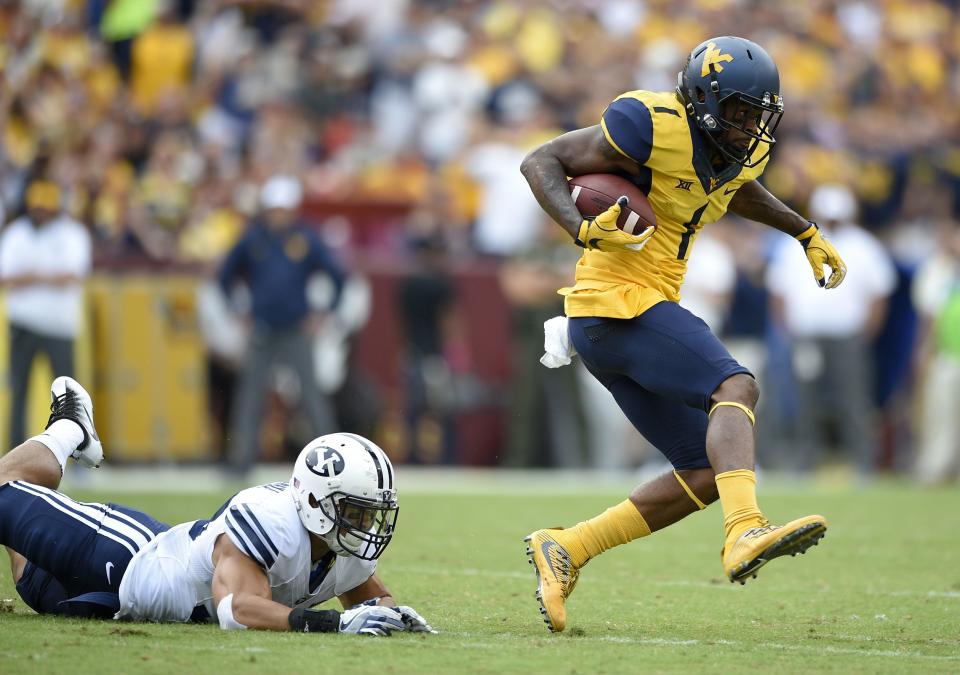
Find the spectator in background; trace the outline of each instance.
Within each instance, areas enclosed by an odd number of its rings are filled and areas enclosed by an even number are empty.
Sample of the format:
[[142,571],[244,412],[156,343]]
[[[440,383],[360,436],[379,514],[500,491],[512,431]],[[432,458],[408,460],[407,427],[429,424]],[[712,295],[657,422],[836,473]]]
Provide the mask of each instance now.
[[[580,467],[586,464],[583,454],[587,432],[575,368],[545,368],[540,362],[544,344],[544,321],[563,313],[563,300],[556,290],[571,283],[570,270],[579,253],[556,228],[541,228],[535,244],[525,254],[512,257],[501,267],[500,284],[512,312],[512,350],[514,357],[510,404],[507,408],[508,439],[503,464],[514,467],[544,466],[553,467]],[[607,464],[615,460],[598,459],[596,463]]]
[[11,398],[9,447],[14,447],[24,440],[25,417],[29,376],[35,358],[41,351],[49,357],[54,377],[74,375],[74,342],[79,331],[83,298],[83,282],[91,269],[91,238],[84,226],[61,212],[61,190],[54,182],[36,178],[28,186],[25,193],[26,214],[12,222],[0,235],[0,283],[7,289],[6,304],[9,329]]
[[130,85],[133,102],[142,113],[152,113],[165,98],[185,95],[189,87],[195,48],[192,34],[187,25],[178,22],[173,4],[170,0],[164,0],[157,3],[157,14],[153,23],[133,41]]
[[543,224],[542,212],[518,168],[533,139],[533,131],[530,127],[531,120],[524,120],[523,124],[512,124],[508,127],[489,127],[485,140],[473,146],[465,158],[465,165],[469,174],[479,186],[480,195],[473,234],[475,250],[490,256],[507,257],[525,253],[538,244]]
[[460,377],[471,357],[466,347],[464,318],[459,310],[456,281],[450,273],[455,259],[456,239],[466,228],[458,212],[456,195],[437,178],[428,183],[426,193],[406,221],[407,243],[412,257],[410,271],[397,285],[395,298],[401,335],[400,356],[401,381],[404,387],[403,420],[406,432],[406,449],[401,451],[411,462],[427,464],[456,462],[463,454],[455,435],[457,416],[470,403],[463,395],[463,382]]
[[[321,390],[331,397],[339,427],[366,437],[375,436],[384,407],[380,392],[363,368],[357,367],[356,348],[360,333],[369,321],[373,302],[373,292],[369,280],[361,274],[351,273],[344,284],[339,303],[324,321],[323,331],[315,338],[313,346],[317,370],[317,379]],[[332,284],[316,284],[309,296],[313,302],[328,297]]]
[[850,454],[861,476],[867,476],[874,470],[876,461],[871,344],[884,322],[888,299],[896,284],[896,273],[890,258],[877,239],[857,224],[857,203],[852,191],[839,184],[820,185],[811,195],[809,210],[835,245],[844,252],[849,271],[843,285],[829,293],[815,286],[795,283],[808,264],[802,251],[785,244],[778,247],[767,273],[767,284],[770,291],[774,319],[783,325],[792,342],[793,364],[799,395],[799,411],[793,419],[796,444],[793,469],[805,472],[813,468],[825,441],[824,422],[832,422],[844,451]]
[[960,417],[957,413],[957,402],[960,398],[960,226],[951,222],[942,232],[940,252],[922,265],[914,279],[913,300],[922,322],[918,374],[918,388],[920,395],[917,431],[918,444],[916,463],[916,476],[925,483],[937,483],[956,478],[960,470]]
[[98,33],[110,44],[113,59],[122,75],[126,78],[129,75],[133,40],[150,24],[156,14],[160,4],[159,0],[112,0],[102,12]]
[[231,308],[228,300],[221,291],[216,280],[208,278],[197,287],[196,302],[198,324],[206,350],[207,364],[208,409],[212,435],[212,449],[216,458],[225,461],[229,459],[229,428],[232,418],[238,373],[242,367],[247,349],[247,331],[243,320]]
[[[729,217],[711,227],[711,233],[719,235],[726,243],[735,263],[736,275],[722,332],[727,347],[733,357],[756,376],[765,394],[758,403],[759,413],[756,426],[758,454],[757,461],[762,467],[782,466],[789,455],[789,444],[784,437],[782,420],[789,417],[793,383],[790,375],[789,356],[780,357],[785,350],[779,331],[771,330],[769,316],[769,295],[765,282],[771,239],[780,237],[746,220]],[[787,372],[787,377],[777,377],[780,370]]]
[[454,283],[448,271],[444,241],[438,233],[423,233],[409,243],[414,252],[414,266],[412,272],[398,284],[397,299],[403,338],[402,374],[405,387],[405,418],[409,450],[409,461],[417,463],[451,462],[455,459],[453,410],[447,404],[452,396],[450,388],[451,375],[445,352],[450,335],[455,295]]
[[737,274],[735,260],[726,242],[713,233],[713,228],[707,228],[697,236],[697,246],[691,256],[695,258],[696,264],[690,265],[681,288],[681,298],[680,305],[702,319],[716,335],[720,335],[728,315],[736,282]]
[[315,274],[326,274],[332,279],[334,289],[331,307],[338,305],[345,274],[317,235],[304,227],[298,214],[302,201],[302,187],[295,178],[276,174],[263,185],[260,200],[263,214],[227,255],[219,274],[219,283],[224,293],[229,295],[235,283],[242,280],[249,290],[250,302],[248,343],[233,411],[230,458],[233,470],[240,475],[246,473],[257,458],[260,422],[273,364],[278,361],[287,363],[299,378],[301,403],[308,416],[313,437],[332,432],[335,425],[330,404],[318,386],[311,338],[320,329],[321,319],[311,312],[307,291],[307,284]]

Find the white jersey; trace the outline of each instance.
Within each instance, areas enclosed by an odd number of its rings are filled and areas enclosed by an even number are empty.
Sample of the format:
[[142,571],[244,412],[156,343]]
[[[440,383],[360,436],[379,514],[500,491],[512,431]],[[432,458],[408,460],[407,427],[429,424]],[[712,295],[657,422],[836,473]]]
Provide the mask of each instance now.
[[351,557],[336,557],[332,553],[314,565],[311,559],[311,544],[309,534],[300,521],[292,495],[286,483],[272,483],[243,490],[228,501],[212,521],[201,520],[180,524],[161,534],[138,552],[129,565],[120,584],[120,610],[115,617],[139,620],[184,622],[190,620],[197,605],[204,606],[211,621],[218,621],[211,588],[214,570],[212,555],[217,538],[225,534],[243,552],[257,562],[266,572],[274,601],[290,607],[300,606],[309,607],[334,598],[365,582],[375,571],[377,562]]
[[91,264],[91,239],[86,227],[63,213],[44,225],[36,228],[26,216],[11,222],[0,234],[0,279],[32,274],[43,277],[70,275],[77,277],[78,281],[67,284],[35,283],[9,288],[6,292],[6,314],[10,323],[43,335],[73,340],[79,332],[83,311],[83,285],[80,280],[89,275]]

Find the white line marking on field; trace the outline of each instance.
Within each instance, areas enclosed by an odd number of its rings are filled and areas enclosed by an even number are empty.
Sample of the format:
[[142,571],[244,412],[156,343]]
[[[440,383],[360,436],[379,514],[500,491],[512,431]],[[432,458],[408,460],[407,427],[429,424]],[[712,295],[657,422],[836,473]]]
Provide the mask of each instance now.
[[628,636],[598,636],[594,637],[576,637],[577,640],[586,640],[615,643],[625,643],[629,644],[640,643],[649,646],[692,646],[700,644],[700,641],[696,639],[654,638],[632,638]]
[[919,596],[935,598],[956,599],[960,599],[960,592],[954,591],[915,591],[911,590],[889,591],[879,591],[871,590],[867,592],[872,595],[903,596]]
[[[894,637],[855,635],[830,632],[831,638],[854,642],[882,643],[899,641]],[[955,639],[954,640],[938,638],[922,638],[925,643],[941,645],[957,646],[959,641]]]
[[817,646],[794,645],[775,643],[762,643],[758,646],[770,649],[799,652],[809,652],[867,656],[898,658],[908,658],[949,661],[960,661],[960,656],[950,655],[937,655],[905,650],[883,650],[850,648],[838,647],[829,645]]

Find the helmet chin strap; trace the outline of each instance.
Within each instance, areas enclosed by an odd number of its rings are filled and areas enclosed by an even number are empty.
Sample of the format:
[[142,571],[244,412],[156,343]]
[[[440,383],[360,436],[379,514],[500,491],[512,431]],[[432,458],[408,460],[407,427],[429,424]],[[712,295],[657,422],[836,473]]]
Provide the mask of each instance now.
[[322,535],[318,535],[324,542],[332,552],[339,556],[346,556],[351,555],[350,552],[345,549],[340,545],[337,534],[336,528],[332,528],[327,534]]

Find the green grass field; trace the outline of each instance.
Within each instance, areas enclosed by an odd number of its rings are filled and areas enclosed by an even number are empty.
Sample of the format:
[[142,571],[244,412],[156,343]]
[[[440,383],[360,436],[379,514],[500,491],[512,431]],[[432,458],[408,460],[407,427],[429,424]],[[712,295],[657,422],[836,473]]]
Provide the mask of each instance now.
[[[590,563],[569,603],[569,627],[563,635],[548,634],[533,598],[535,581],[523,554],[522,537],[538,526],[573,523],[620,500],[621,493],[600,487],[595,494],[526,496],[488,491],[483,494],[401,494],[400,532],[381,562],[380,573],[397,598],[415,607],[441,632],[438,636],[398,635],[386,640],[342,636],[224,632],[213,626],[131,624],[39,618],[17,601],[13,613],[0,613],[0,673],[186,672],[191,673],[562,673],[806,671],[863,672],[960,672],[960,493],[955,489],[927,489],[885,482],[856,492],[831,487],[788,488],[760,494],[767,515],[782,520],[817,510],[828,517],[831,527],[825,540],[805,556],[776,560],[744,587],[724,581],[719,564],[720,512],[716,506],[652,537],[608,553]],[[120,499],[170,521],[189,520],[209,513],[227,495],[210,493],[191,495],[129,494]],[[0,598],[15,597],[7,568],[0,572]],[[83,499],[108,499],[104,494],[82,494]],[[537,495],[551,493],[540,483]]]

